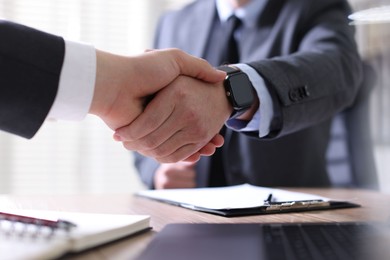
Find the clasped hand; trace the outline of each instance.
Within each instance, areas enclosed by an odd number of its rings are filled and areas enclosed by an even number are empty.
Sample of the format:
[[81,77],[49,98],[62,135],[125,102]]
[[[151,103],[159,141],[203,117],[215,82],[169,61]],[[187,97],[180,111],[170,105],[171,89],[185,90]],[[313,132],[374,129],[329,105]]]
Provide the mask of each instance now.
[[117,141],[121,141],[126,149],[137,151],[143,155],[152,157],[161,162],[175,162],[183,160],[194,162],[198,160],[201,155],[212,155],[217,147],[222,146],[224,141],[219,131],[231,113],[232,109],[224,94],[222,83],[226,73],[216,70],[204,60],[187,54],[177,49],[150,51],[138,56],[130,57],[117,56],[99,51],[97,53],[97,74],[94,97],[91,108],[90,113],[97,115],[112,129],[116,130],[114,137]]

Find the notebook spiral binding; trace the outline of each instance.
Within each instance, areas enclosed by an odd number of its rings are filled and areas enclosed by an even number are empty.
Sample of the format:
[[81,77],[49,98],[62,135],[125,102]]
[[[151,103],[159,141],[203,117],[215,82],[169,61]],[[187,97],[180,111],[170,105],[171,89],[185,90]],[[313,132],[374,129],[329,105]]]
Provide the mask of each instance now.
[[0,212],[0,235],[9,237],[11,236],[24,237],[22,236],[39,237],[43,236],[48,238],[52,237],[57,230],[62,230],[68,233],[77,226],[75,224],[69,221],[58,219],[54,220],[34,217],[5,212]]

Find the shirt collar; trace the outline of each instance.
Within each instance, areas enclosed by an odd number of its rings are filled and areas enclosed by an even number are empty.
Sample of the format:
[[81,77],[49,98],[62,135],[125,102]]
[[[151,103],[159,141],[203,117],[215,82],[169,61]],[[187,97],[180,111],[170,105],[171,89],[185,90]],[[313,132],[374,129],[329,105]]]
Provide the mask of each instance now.
[[254,27],[256,24],[260,13],[264,7],[266,0],[252,0],[244,6],[235,10],[234,10],[229,1],[223,0],[216,0],[216,6],[219,17],[221,22],[225,22],[231,15],[235,14],[246,26],[250,27]]

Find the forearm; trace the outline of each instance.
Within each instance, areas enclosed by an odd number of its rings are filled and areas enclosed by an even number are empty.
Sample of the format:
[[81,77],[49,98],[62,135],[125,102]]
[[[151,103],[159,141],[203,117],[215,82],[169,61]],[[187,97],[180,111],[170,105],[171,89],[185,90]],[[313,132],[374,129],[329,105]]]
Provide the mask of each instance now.
[[299,19],[291,28],[300,28],[299,32],[292,32],[302,39],[291,41],[297,45],[292,47],[292,54],[270,58],[249,63],[265,80],[270,91],[279,108],[280,124],[273,136],[282,136],[312,126],[329,119],[337,113],[351,104],[355,97],[360,84],[361,76],[361,62],[354,38],[354,30],[346,21],[348,9],[345,5],[332,5],[324,1],[317,10],[308,10],[302,13]]

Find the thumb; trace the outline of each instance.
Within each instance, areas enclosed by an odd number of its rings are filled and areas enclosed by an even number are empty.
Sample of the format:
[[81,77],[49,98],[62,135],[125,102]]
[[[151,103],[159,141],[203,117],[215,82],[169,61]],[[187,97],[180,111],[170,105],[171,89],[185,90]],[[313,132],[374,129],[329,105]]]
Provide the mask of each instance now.
[[188,54],[182,51],[178,51],[176,61],[179,66],[180,74],[192,77],[206,81],[211,83],[215,83],[220,82],[224,80],[226,76],[226,72],[218,70],[213,67],[205,60]]

